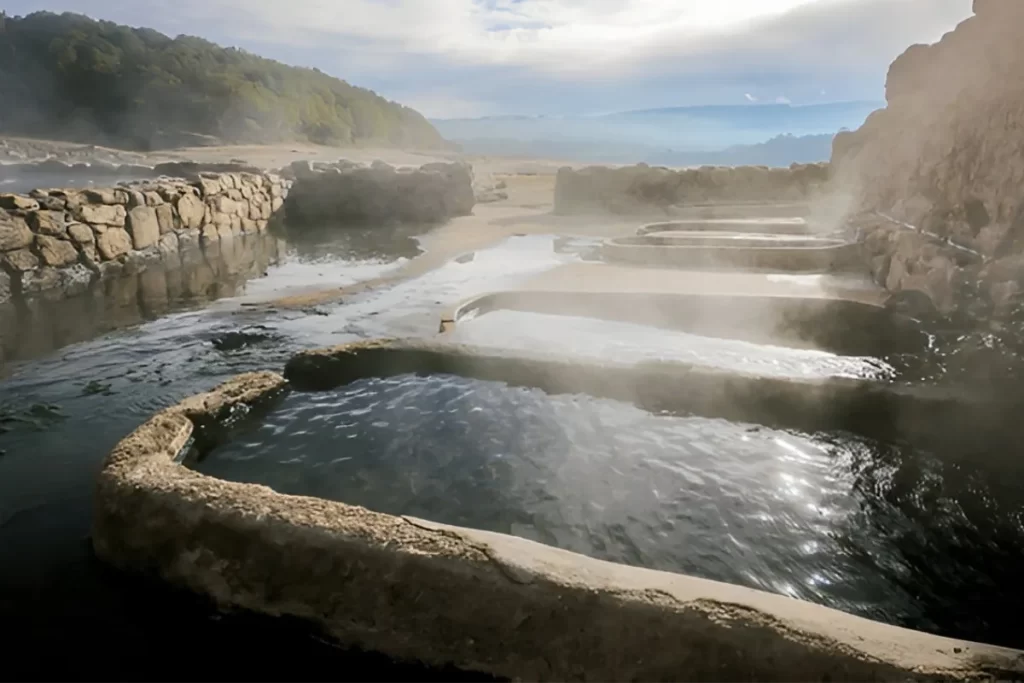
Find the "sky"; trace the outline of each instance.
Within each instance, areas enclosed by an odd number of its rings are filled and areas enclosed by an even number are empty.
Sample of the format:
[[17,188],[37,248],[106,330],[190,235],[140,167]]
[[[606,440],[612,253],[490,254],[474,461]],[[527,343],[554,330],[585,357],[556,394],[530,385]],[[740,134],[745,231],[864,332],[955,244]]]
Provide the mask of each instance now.
[[449,118],[516,114],[565,116],[673,106],[783,102],[798,104],[850,100],[883,100],[885,73],[890,62],[912,43],[932,43],[971,15],[971,0],[50,0],[0,0],[0,8],[15,16],[43,9],[84,13],[95,18],[157,29],[170,35],[191,34],[293,64],[317,68],[415,108],[430,117]]

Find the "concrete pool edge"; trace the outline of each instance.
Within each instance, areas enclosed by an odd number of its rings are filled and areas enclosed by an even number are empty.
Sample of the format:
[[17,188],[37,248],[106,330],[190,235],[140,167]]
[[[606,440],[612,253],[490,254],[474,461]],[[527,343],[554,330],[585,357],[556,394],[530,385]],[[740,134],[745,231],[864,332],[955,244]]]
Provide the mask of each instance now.
[[706,219],[669,220],[647,223],[636,229],[636,236],[640,237],[659,232],[691,232],[728,231],[738,233],[763,233],[798,236],[812,236],[819,233],[813,224],[786,220],[769,218],[758,221],[754,219],[745,219],[710,218]]
[[644,236],[611,238],[600,245],[600,253],[603,261],[641,266],[669,268],[735,268],[796,273],[823,273],[856,271],[865,269],[861,244],[839,240],[817,240],[826,243],[821,246],[717,246],[703,245],[692,239],[690,244],[683,244],[678,240],[659,240]]
[[704,292],[577,292],[553,290],[507,290],[489,292],[466,298],[441,313],[438,333],[451,334],[461,322],[493,312],[507,311],[593,318],[605,321],[643,325],[697,335],[715,336],[797,348],[809,348],[847,355],[875,356],[895,352],[920,352],[928,342],[927,334],[917,321],[888,310],[883,306],[840,297],[811,297],[788,294],[772,294]]
[[[203,475],[173,462],[201,424],[252,406],[285,389],[287,380],[273,373],[249,373],[160,412],[114,447],[98,478],[92,545],[101,559],[123,570],[148,573],[213,599],[222,606],[301,618],[321,628],[340,644],[376,651],[393,657],[529,680],[825,680],[985,679],[1024,670],[1023,652],[929,635],[873,622],[791,598],[701,579],[604,562],[515,537],[383,514],[333,501],[279,494],[264,486],[229,482]],[[359,351],[400,346],[398,342],[375,342],[316,352],[320,357],[362,360]]]

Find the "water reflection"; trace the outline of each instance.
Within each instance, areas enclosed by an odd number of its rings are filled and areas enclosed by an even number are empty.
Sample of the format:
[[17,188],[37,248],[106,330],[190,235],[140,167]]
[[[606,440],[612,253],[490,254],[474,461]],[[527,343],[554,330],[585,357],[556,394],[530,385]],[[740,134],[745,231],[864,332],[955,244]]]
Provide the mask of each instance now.
[[72,344],[94,338],[114,330],[132,326],[180,311],[200,307],[217,299],[237,295],[250,279],[264,276],[270,267],[278,263],[283,254],[283,245],[275,238],[262,235],[250,235],[186,250],[169,258],[158,259],[127,268],[121,273],[96,282],[83,293],[69,298],[39,297],[23,302],[10,302],[0,307],[0,370],[5,363],[38,357]]
[[1024,555],[1024,496],[1019,468],[993,470],[985,466],[1001,456],[980,449],[977,462],[876,444],[869,448],[862,444],[843,453],[843,466],[851,472],[861,503],[856,512],[836,527],[835,535],[843,551],[855,557],[864,572],[871,572],[913,596],[920,603],[920,614],[904,623],[908,626],[976,640],[986,640],[1016,647],[1024,646],[1024,628],[1017,617],[1024,608],[1024,588],[1019,581],[1020,558]]

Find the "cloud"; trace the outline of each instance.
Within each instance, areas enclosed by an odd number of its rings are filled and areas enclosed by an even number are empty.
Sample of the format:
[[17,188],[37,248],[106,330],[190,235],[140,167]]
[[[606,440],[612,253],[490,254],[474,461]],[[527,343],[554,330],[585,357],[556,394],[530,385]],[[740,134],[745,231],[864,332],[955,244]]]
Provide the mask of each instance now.
[[778,104],[791,104],[791,100],[783,95],[779,95],[781,96],[776,97],[774,101]]
[[[402,101],[420,101],[435,113],[447,109],[460,112],[548,111],[554,113],[675,104],[749,101],[758,93],[783,92],[794,102],[821,100],[824,90],[837,99],[879,97],[887,64],[913,42],[932,42],[971,14],[971,0],[606,0],[254,0],[50,0],[51,10],[76,11],[119,22],[150,26],[171,33],[192,33],[292,63],[314,66]],[[38,0],[8,0],[7,10],[14,15],[35,9]]]
[[757,102],[758,98],[755,96],[749,93],[744,93],[744,98],[749,102]]

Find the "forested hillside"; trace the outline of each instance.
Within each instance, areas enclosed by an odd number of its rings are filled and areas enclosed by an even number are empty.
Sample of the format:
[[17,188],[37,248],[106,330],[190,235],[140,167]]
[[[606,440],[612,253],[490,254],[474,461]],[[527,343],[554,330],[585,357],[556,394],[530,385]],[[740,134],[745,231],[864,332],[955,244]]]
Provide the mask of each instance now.
[[440,134],[417,112],[316,70],[292,67],[233,48],[224,48],[200,38],[181,36],[173,39],[150,29],[136,29],[75,14],[40,12],[21,17],[8,17],[0,13],[0,129],[1,133],[54,137],[144,149],[190,143],[209,135],[227,142],[261,143],[299,139],[324,144],[377,144],[429,148],[445,144]]

